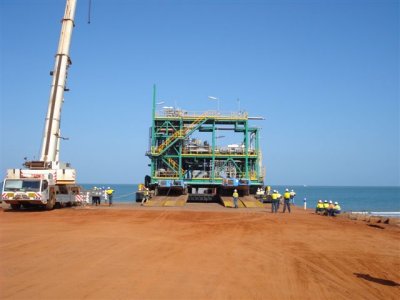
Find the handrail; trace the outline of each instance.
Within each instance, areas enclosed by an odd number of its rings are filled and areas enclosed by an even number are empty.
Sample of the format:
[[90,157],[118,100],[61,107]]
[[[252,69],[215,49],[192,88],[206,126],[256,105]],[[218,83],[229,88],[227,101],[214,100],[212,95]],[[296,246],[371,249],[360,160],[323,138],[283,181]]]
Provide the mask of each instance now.
[[[179,170],[179,165],[176,161],[171,158],[168,158],[168,162],[176,169],[174,170],[178,172],[177,173],[179,172],[176,170]],[[184,174],[185,172],[185,171],[182,167],[181,169],[181,174]]]
[[211,110],[205,112],[187,111],[182,110],[178,109],[172,109],[170,110],[161,110],[157,112],[156,113],[155,117],[178,118],[176,117],[183,118],[196,118],[200,116],[214,117],[223,118],[232,118],[247,119],[248,117],[248,113],[246,112],[223,112]]
[[202,121],[208,117],[204,114],[198,117],[197,117],[195,121],[191,123],[189,127],[183,128],[177,131],[172,135],[168,138],[160,145],[155,149],[155,153],[159,154],[169,145],[175,140],[178,138],[180,138],[184,137]]

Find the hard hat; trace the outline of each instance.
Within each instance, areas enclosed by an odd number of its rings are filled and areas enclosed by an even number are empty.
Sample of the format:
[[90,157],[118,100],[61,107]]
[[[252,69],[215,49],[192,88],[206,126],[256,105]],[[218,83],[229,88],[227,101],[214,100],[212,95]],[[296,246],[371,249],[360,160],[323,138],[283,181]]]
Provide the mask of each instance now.
[[235,189],[234,192],[237,192],[237,189]]
[[324,199],[324,203],[327,203],[329,201],[325,200]]
[[110,189],[110,187],[107,188]]
[[290,190],[286,189],[285,192],[286,190],[286,192]]
[[292,192],[294,192],[293,188],[291,191]]
[[334,204],[338,205],[338,202],[334,202]]
[[320,203],[322,203],[322,200],[317,201]]
[[332,201],[330,199],[329,203],[332,204]]

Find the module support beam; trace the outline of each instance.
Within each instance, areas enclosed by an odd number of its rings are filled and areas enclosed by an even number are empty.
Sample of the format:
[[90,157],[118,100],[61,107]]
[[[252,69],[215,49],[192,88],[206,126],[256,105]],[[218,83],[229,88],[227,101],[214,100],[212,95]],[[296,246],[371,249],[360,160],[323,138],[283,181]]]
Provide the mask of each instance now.
[[246,120],[245,125],[244,141],[245,147],[245,173],[246,178],[249,178],[249,170],[248,166],[249,162],[248,157],[248,123]]

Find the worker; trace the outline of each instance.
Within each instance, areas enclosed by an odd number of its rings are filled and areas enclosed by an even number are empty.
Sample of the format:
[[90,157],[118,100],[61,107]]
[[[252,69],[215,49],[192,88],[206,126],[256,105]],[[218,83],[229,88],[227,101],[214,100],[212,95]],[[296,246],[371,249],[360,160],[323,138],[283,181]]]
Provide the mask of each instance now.
[[265,189],[266,195],[271,195],[271,187],[269,186],[268,185]]
[[112,204],[114,190],[109,187],[108,187],[106,191],[107,197],[108,197],[109,205],[110,207]]
[[272,200],[271,201],[271,213],[277,213],[278,210],[279,194],[277,190],[274,190],[271,196]]
[[288,209],[289,214],[291,212],[290,207],[290,200],[291,195],[288,189],[286,189],[284,195],[284,203],[283,212],[284,214],[286,210],[286,206]]
[[338,202],[333,203],[335,204],[333,209],[333,213],[332,215],[334,216],[341,213],[341,208]]
[[324,209],[324,206],[322,200],[318,200],[318,202],[316,208],[315,213],[323,213]]
[[104,200],[106,204],[108,200],[108,198],[109,198],[107,193],[107,189],[104,188],[102,189],[103,197]]
[[327,211],[327,213],[329,216],[333,216],[334,205],[332,201],[330,199]]
[[141,204],[143,207],[144,203],[146,203],[149,199],[149,190],[147,187],[144,189],[143,196]]
[[326,215],[327,215],[329,206],[329,204],[327,200],[324,200],[323,207],[323,214]]
[[291,204],[292,203],[294,206],[294,199],[296,195],[296,194],[293,189],[292,189],[290,193]]
[[235,189],[233,194],[232,197],[233,195],[233,199],[234,207],[237,208],[238,208],[238,199],[239,195],[236,189]]
[[277,200],[277,210],[278,212],[281,203],[282,197],[282,196],[277,189],[278,202]]

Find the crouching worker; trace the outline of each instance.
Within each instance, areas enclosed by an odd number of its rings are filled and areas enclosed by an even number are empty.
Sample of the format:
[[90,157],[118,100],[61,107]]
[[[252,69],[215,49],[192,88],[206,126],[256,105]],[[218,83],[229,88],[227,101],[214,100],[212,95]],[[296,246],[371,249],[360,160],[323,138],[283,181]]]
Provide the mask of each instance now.
[[334,209],[334,205],[332,201],[330,199],[329,204],[327,211],[328,216],[333,216]]
[[341,208],[339,204],[337,203],[339,202],[335,202],[335,204],[333,210],[332,216],[334,216],[341,213]]
[[143,196],[141,204],[143,207],[144,203],[146,203],[149,199],[149,189],[147,188],[145,188],[143,194]]
[[323,215],[327,215],[328,213],[329,204],[327,200],[324,200],[323,205]]
[[324,211],[324,205],[322,201],[323,200],[318,200],[318,204],[317,202],[315,213],[317,214],[325,212]]

